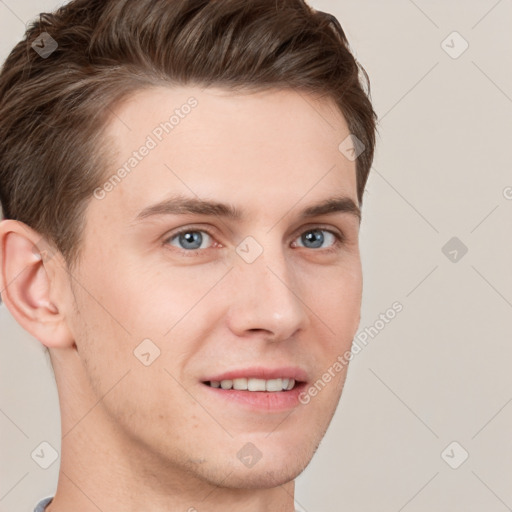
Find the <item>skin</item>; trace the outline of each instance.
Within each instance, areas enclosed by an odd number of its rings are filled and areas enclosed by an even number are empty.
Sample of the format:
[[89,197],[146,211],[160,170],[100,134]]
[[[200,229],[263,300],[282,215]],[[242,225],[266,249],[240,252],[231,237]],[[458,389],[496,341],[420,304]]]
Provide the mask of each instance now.
[[[2,297],[15,319],[51,351],[61,407],[62,445],[58,489],[48,512],[130,511],[293,512],[294,480],[310,461],[335,412],[346,376],[346,367],[310,402],[286,411],[256,411],[212,396],[200,379],[234,368],[296,366],[307,372],[309,384],[314,383],[350,346],[359,324],[362,286],[358,216],[346,211],[300,220],[303,208],[340,194],[357,202],[355,162],[346,158],[337,147],[350,134],[345,120],[332,101],[285,89],[238,95],[219,89],[156,88],[139,92],[118,105],[107,129],[115,164],[104,176],[111,176],[173,110],[194,96],[199,105],[102,200],[92,198],[88,205],[80,263],[69,272],[60,253],[40,259],[41,236],[20,221],[4,220],[0,225]],[[241,221],[206,215],[165,215],[134,221],[140,210],[173,193],[231,203],[247,214]],[[247,236],[252,236],[264,250],[253,263],[247,263],[235,250]],[[203,235],[202,247],[191,257],[181,239],[172,235],[184,227]],[[132,353],[143,339],[151,339],[161,354],[147,367]],[[252,468],[242,464],[236,453],[247,443],[253,443],[263,456]],[[325,231],[322,247],[313,248],[303,236],[317,229],[344,233],[345,241],[338,243]]]

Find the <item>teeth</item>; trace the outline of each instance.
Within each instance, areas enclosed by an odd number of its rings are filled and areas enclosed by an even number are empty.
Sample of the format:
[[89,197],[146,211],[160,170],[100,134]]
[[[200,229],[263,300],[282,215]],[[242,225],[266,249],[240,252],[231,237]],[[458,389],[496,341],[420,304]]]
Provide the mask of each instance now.
[[248,390],[251,391],[266,391],[266,381],[263,379],[249,378],[248,381]]
[[221,388],[225,390],[233,389],[238,390],[258,391],[277,392],[294,389],[295,383],[294,379],[285,378],[269,379],[269,380],[254,378],[236,378],[234,379],[228,379],[220,381],[210,381],[210,386],[216,388]]
[[283,379],[279,378],[277,379],[267,380],[266,383],[266,391],[282,391],[283,389],[282,380]]
[[233,379],[233,388],[236,390],[247,390],[248,388],[248,379],[246,378],[235,378],[237,379]]
[[233,384],[233,381],[231,380],[222,380],[220,383],[222,389],[231,389]]

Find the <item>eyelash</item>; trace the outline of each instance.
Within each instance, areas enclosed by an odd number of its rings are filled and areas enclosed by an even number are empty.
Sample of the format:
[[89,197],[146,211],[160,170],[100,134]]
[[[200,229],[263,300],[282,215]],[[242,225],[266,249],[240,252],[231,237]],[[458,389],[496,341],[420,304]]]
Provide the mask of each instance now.
[[[199,232],[205,233],[213,239],[215,239],[214,235],[209,230],[196,228],[192,227],[188,227],[171,234],[164,239],[164,245],[167,247],[172,247],[171,251],[176,251],[180,254],[187,256],[199,256],[206,251],[214,248],[187,250],[181,249],[174,246],[170,246],[169,242],[184,233]],[[335,241],[332,246],[326,249],[311,249],[311,250],[325,254],[329,254],[338,250],[339,246],[345,242],[345,236],[339,232],[320,226],[315,226],[305,230],[296,237],[297,238],[308,232],[317,231],[322,231],[330,233],[335,237]],[[308,249],[307,247],[303,247],[301,248]]]

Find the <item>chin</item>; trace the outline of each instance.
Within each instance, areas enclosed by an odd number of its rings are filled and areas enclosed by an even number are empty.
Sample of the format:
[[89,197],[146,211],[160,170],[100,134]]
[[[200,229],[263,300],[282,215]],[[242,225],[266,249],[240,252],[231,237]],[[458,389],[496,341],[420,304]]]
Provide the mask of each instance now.
[[309,461],[296,461],[291,462],[285,467],[281,465],[272,466],[268,464],[259,468],[254,467],[249,469],[243,468],[238,468],[229,474],[227,478],[223,479],[216,475],[215,481],[209,481],[215,485],[233,489],[268,489],[277,487],[285,484],[295,479],[307,466]]
[[253,465],[247,467],[237,459],[234,465],[232,459],[225,461],[224,468],[219,464],[214,464],[215,469],[202,477],[211,484],[233,489],[258,489],[273,488],[287,483],[298,477],[305,469],[311,460],[319,445],[310,446],[310,440],[306,440],[303,444],[292,447],[288,445],[276,446],[267,446],[261,458]]

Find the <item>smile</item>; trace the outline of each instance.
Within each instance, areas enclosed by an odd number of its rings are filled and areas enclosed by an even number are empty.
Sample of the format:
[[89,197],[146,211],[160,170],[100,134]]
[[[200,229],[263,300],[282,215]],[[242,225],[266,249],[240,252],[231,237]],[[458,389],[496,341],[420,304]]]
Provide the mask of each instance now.
[[255,392],[276,392],[292,390],[295,386],[296,380],[291,378],[261,379],[259,378],[236,378],[232,379],[227,379],[219,381],[208,381],[207,384],[212,387],[227,390],[231,389]]
[[284,366],[271,368],[263,366],[233,369],[229,371],[205,376],[201,381],[203,388],[208,394],[209,399],[219,401],[220,407],[229,406],[242,407],[248,410],[270,413],[275,412],[282,412],[300,406],[299,395],[306,387],[310,379],[307,372],[302,368],[295,366]]

